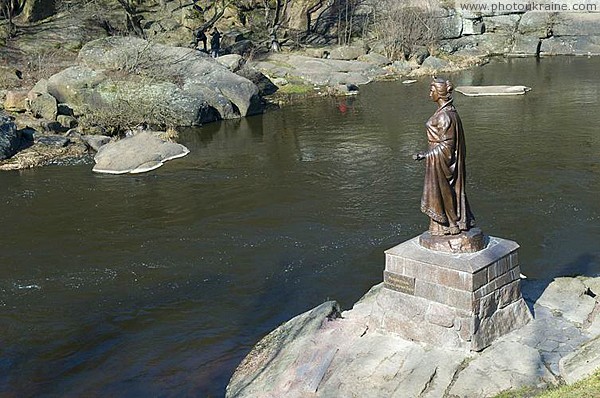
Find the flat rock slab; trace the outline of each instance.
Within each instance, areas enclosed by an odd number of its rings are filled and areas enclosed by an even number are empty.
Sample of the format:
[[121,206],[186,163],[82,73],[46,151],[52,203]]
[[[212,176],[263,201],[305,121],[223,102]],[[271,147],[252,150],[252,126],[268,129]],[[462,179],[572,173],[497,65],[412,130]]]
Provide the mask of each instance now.
[[467,96],[497,96],[518,95],[522,95],[531,90],[531,88],[524,86],[495,85],[491,86],[458,86],[455,90]]
[[573,352],[561,359],[559,366],[562,375],[567,384],[572,384],[579,380],[592,374],[596,369],[600,368],[600,336],[594,339],[581,346],[577,351]]
[[342,84],[362,85],[371,82],[374,78],[383,76],[389,73],[384,68],[368,62],[313,58],[311,57],[297,55],[271,54],[269,57],[258,62],[252,66],[269,76],[273,78],[282,77],[286,78],[293,77],[299,78],[310,84],[321,86],[335,86]]
[[185,156],[190,152],[185,146],[180,144],[164,141],[149,132],[142,132],[116,142],[107,144],[100,147],[94,159],[96,163],[92,170],[99,173],[118,174],[122,174],[129,173],[133,174],[145,172],[153,170],[163,165],[166,161]]
[[[339,306],[334,302],[328,302],[285,323],[261,340],[240,365],[232,377],[226,391],[226,397],[339,397],[363,396],[368,397],[492,397],[506,390],[528,387],[539,388],[556,384],[561,377],[570,382],[580,379],[599,366],[599,335],[591,332],[600,321],[592,310],[585,325],[565,317],[572,305],[568,300],[549,300],[549,295],[539,301],[553,306],[549,308],[531,298],[545,296],[540,290],[577,298],[581,291],[581,283],[569,283],[562,278],[545,284],[546,290],[535,283],[523,283],[524,292],[534,309],[535,319],[525,326],[498,339],[488,348],[479,353],[441,348],[433,345],[415,343],[381,329],[377,321],[385,311],[402,311],[406,309],[382,306],[382,296],[386,291],[381,284],[375,286],[350,310],[339,313]],[[593,287],[600,286],[600,279],[569,278]]]

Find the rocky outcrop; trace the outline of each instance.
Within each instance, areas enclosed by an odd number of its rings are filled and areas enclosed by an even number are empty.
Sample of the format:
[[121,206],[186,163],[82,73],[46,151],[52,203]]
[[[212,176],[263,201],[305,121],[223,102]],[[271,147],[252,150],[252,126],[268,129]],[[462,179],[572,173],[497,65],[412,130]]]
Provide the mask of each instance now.
[[187,48],[166,46],[131,37],[112,37],[87,43],[81,50],[78,57],[78,64],[50,77],[48,81],[48,92],[60,102],[69,104],[76,114],[96,113],[98,118],[119,115],[129,118],[132,123],[169,124],[183,126],[198,125],[215,120],[237,118],[261,112],[263,108],[256,85],[244,78],[231,72],[227,68],[205,54]]
[[450,349],[401,339],[397,334],[387,332],[378,323],[387,307],[380,303],[387,290],[381,285],[374,286],[351,310],[340,313],[336,302],[328,302],[285,323],[260,341],[238,367],[227,388],[227,397],[322,397],[337,396],[434,397],[449,396],[472,397],[493,397],[502,391],[524,387],[540,388],[557,384],[562,377],[570,383],[588,374],[600,364],[597,359],[600,331],[600,301],[596,295],[600,290],[600,278],[558,278],[549,284],[543,281],[523,281],[523,295],[533,310],[535,319],[526,325],[494,341],[491,346],[478,353]]
[[141,132],[116,142],[107,144],[100,146],[97,153],[94,158],[96,163],[92,170],[99,173],[116,174],[123,174],[128,173],[135,174],[150,171],[162,166],[167,161],[185,156],[189,153],[189,150],[183,145],[162,140],[155,135],[149,132]]
[[538,55],[600,55],[600,33],[597,28],[600,23],[600,12],[577,11],[573,7],[580,4],[569,0],[564,4],[570,11],[554,12],[539,10],[529,10],[510,5],[501,8],[499,2],[466,0],[447,8],[447,15],[439,18],[442,28],[439,35],[443,51],[460,55],[482,56],[497,55],[531,56]]

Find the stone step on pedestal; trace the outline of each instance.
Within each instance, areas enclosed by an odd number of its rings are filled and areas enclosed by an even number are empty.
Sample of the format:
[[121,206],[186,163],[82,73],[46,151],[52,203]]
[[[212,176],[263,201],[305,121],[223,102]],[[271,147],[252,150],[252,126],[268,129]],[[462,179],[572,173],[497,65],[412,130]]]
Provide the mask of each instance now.
[[461,348],[479,351],[490,345],[493,340],[529,322],[531,315],[521,295],[520,286],[520,269],[518,263],[518,244],[512,241],[489,236],[485,249],[476,252],[459,254],[436,251],[425,248],[419,244],[419,236],[386,251],[386,265],[384,273],[384,284],[386,291],[382,298],[389,309],[379,323],[382,328],[399,334],[409,339],[454,348]]

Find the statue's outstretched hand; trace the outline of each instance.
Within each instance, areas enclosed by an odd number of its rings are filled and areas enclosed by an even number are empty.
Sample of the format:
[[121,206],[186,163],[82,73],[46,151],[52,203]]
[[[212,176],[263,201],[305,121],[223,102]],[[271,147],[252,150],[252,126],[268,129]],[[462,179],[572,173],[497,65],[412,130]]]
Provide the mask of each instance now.
[[425,157],[424,153],[422,152],[417,152],[419,153],[415,154],[412,156],[413,160],[415,160],[419,161],[424,159]]

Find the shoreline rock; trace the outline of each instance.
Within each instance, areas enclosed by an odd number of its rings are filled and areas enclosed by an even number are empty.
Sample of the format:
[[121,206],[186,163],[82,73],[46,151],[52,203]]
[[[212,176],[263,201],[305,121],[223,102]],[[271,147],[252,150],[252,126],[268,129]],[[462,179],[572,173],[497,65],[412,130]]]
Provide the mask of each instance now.
[[118,141],[100,146],[94,158],[96,163],[92,170],[97,173],[114,174],[136,174],[151,171],[160,167],[167,161],[186,156],[190,151],[183,145],[162,140],[151,132],[143,131]]
[[600,366],[595,355],[600,349],[600,303],[592,289],[598,290],[600,278],[557,278],[549,284],[545,281],[523,281],[523,294],[534,313],[534,321],[498,339],[480,353],[446,349],[402,339],[397,335],[383,331],[373,320],[379,318],[383,309],[378,303],[380,295],[384,293],[383,284],[376,285],[348,311],[340,312],[338,303],[327,302],[288,321],[262,339],[239,365],[227,386],[226,397],[378,396],[412,396],[435,397],[445,396],[478,397],[491,397],[503,391],[525,387],[538,389],[559,384],[563,380],[571,383],[593,372],[595,367]]

